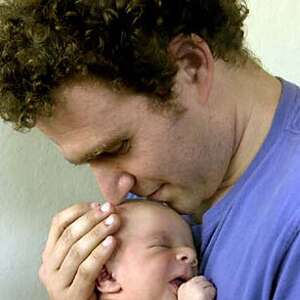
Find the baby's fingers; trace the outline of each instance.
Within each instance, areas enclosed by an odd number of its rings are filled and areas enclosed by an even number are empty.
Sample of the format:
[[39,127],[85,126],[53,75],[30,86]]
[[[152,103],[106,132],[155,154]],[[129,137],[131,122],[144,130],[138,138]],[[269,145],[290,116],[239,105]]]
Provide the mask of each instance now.
[[214,299],[216,296],[216,290],[214,285],[203,276],[197,276],[193,278],[195,280],[195,284],[199,286],[204,292],[204,295],[203,300],[207,300]]
[[190,279],[190,280],[185,283],[181,285],[178,291],[178,300],[211,300],[215,299],[216,294],[216,290],[213,284],[209,281],[203,276],[197,276]]

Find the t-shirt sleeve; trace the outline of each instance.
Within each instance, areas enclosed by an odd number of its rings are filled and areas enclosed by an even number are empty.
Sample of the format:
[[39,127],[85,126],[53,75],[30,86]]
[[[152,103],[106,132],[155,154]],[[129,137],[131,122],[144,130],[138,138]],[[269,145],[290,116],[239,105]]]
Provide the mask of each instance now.
[[275,288],[273,300],[293,300],[300,299],[300,242],[299,229],[287,250],[287,253],[284,259],[282,264],[278,275],[278,279],[274,287]]
[[143,197],[140,197],[133,193],[128,193],[126,197],[127,200],[141,199]]

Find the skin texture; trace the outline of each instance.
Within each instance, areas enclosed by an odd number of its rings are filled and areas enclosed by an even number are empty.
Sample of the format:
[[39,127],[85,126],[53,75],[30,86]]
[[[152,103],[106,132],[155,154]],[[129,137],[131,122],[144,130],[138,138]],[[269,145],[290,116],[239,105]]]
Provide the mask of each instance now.
[[95,291],[95,283],[100,270],[112,254],[116,244],[115,238],[106,239],[119,228],[119,220],[115,217],[114,223],[108,226],[105,223],[106,218],[115,211],[111,206],[103,212],[99,204],[95,203],[90,204],[84,203],[72,206],[57,214],[53,219],[47,242],[42,257],[42,264],[39,271],[39,276],[41,281],[47,289],[50,300],[82,299],[97,300],[97,294]]
[[[61,95],[66,101],[64,113],[52,119],[48,127],[39,127],[57,143],[65,158],[74,162],[84,161],[84,157],[110,143],[116,141],[108,153],[101,153],[94,159],[88,162],[107,201],[116,205],[129,190],[141,196],[149,196],[163,185],[157,200],[166,202],[171,206],[181,212],[191,213],[199,209],[199,203],[196,199],[209,197],[219,180],[217,169],[222,168],[224,173],[223,156],[216,160],[214,164],[209,164],[211,154],[216,146],[214,141],[208,138],[210,124],[199,130],[196,117],[197,112],[192,109],[178,120],[175,116],[165,116],[149,110],[146,97],[122,94],[122,101],[119,100],[120,95],[90,82],[83,82],[69,88],[65,88]],[[129,146],[122,145],[128,139]],[[117,186],[121,187],[119,191],[113,188]],[[195,163],[200,167],[195,169]],[[80,101],[85,97],[85,102]]]
[[[228,166],[234,146],[234,121],[228,116],[233,113],[232,106],[217,108],[215,102],[209,103],[208,98],[211,91],[213,67],[213,58],[204,42],[195,38],[195,43],[199,43],[199,50],[190,45],[190,41],[178,37],[170,46],[179,58],[178,62],[180,69],[177,75],[176,95],[175,103],[183,112],[179,114],[173,111],[153,109],[147,96],[133,94],[128,91],[116,92],[99,80],[79,78],[64,84],[52,93],[57,102],[55,114],[51,119],[41,119],[38,123],[38,127],[57,144],[65,158],[76,163],[85,162],[89,163],[105,199],[114,204],[120,203],[129,192],[166,202],[177,211],[194,214],[201,211],[220,184]],[[113,139],[113,146],[101,152],[102,148],[111,144]],[[121,143],[128,140],[129,146],[123,147]]]
[[[100,299],[120,300],[124,299],[139,300],[137,299],[152,300],[177,300],[177,289],[170,282],[178,277],[184,277],[186,281],[190,280],[196,273],[197,267],[196,252],[194,246],[190,229],[187,223],[177,214],[169,208],[158,203],[146,201],[124,203],[116,209],[121,219],[122,226],[116,237],[118,241],[119,245],[118,249],[106,265],[107,271],[111,276],[99,276],[98,284],[98,288],[102,293]],[[204,290],[199,288],[198,297],[204,295]]]
[[[54,141],[66,159],[89,164],[105,199],[112,204],[117,205],[123,201],[129,191],[166,203],[179,212],[193,213],[200,220],[202,213],[221,198],[235,183],[247,168],[262,144],[271,124],[281,91],[281,83],[251,62],[241,68],[234,68],[221,60],[215,61],[206,42],[194,34],[192,40],[178,36],[170,45],[170,52],[179,66],[174,89],[176,106],[181,108],[181,114],[166,109],[159,111],[149,104],[148,98],[144,95],[137,95],[127,91],[114,91],[102,81],[91,78],[77,78],[65,83],[52,93],[56,103],[56,109],[52,118],[38,120],[38,128]],[[95,284],[94,280],[110,256],[99,249],[97,266],[86,276],[79,276],[77,282],[82,288],[77,298],[67,298],[66,295],[76,295],[75,286],[71,285],[60,289],[51,279],[54,275],[50,272],[42,278],[47,289],[53,291],[52,300],[87,300],[94,292]],[[96,246],[90,237],[85,240],[83,248],[87,252],[92,253],[107,236],[118,230],[116,225],[113,232],[101,231],[99,242]],[[55,270],[56,267],[51,258],[55,254],[47,250],[43,260],[48,269]],[[73,269],[80,270],[84,261],[73,259],[72,263]],[[77,242],[73,240],[59,242],[65,247],[74,247]],[[55,222],[51,228],[51,232],[64,232]],[[61,261],[70,260],[66,252],[59,254]],[[78,273],[65,275],[73,283]],[[95,258],[86,256],[81,249],[78,254],[87,260]],[[50,248],[56,253],[55,241],[50,242]],[[69,221],[68,216],[63,213],[60,219]],[[115,224],[119,224],[118,214],[115,214]],[[72,222],[68,221],[64,229],[72,226]],[[100,217],[99,226],[105,228]],[[109,146],[111,138],[115,140],[113,144]],[[91,230],[86,230],[87,237]],[[90,222],[87,218],[84,223]]]

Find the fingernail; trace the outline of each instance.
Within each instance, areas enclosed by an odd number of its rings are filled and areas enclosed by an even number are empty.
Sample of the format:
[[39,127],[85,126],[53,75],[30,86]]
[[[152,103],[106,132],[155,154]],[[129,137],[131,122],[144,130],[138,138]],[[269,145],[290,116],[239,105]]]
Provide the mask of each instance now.
[[114,222],[114,217],[111,215],[104,221],[105,225],[109,226],[113,224]]
[[91,203],[90,207],[91,205],[91,208],[95,209],[99,207],[101,205],[97,202],[92,202],[94,203]]
[[110,236],[106,237],[106,238],[102,243],[103,246],[106,247],[110,246],[113,242],[113,240],[112,236]]
[[102,205],[101,206],[101,211],[104,212],[108,212],[110,210],[111,206],[111,204],[107,202]]

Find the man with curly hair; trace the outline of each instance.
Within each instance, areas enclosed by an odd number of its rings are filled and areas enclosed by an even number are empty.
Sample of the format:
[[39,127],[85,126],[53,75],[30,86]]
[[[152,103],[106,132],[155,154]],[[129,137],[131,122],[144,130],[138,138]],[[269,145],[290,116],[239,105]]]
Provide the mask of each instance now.
[[[296,300],[300,293],[300,273],[298,267],[300,256],[300,200],[299,171],[300,165],[300,92],[298,87],[282,79],[275,78],[260,67],[244,45],[243,22],[248,13],[245,2],[236,0],[46,0],[5,0],[0,7],[0,114],[3,119],[11,122],[20,130],[36,126],[57,144],[65,158],[75,164],[88,163],[107,202],[96,215],[88,204],[80,204],[54,218],[39,274],[52,300],[96,300],[95,279],[117,245],[114,235],[120,224],[116,213],[113,224],[105,222],[117,204],[121,203],[129,192],[166,203],[179,212],[193,215],[195,220],[203,223],[194,226],[194,232],[202,258],[200,271],[218,287],[218,299],[268,300]],[[57,243],[61,235],[64,243]]]

